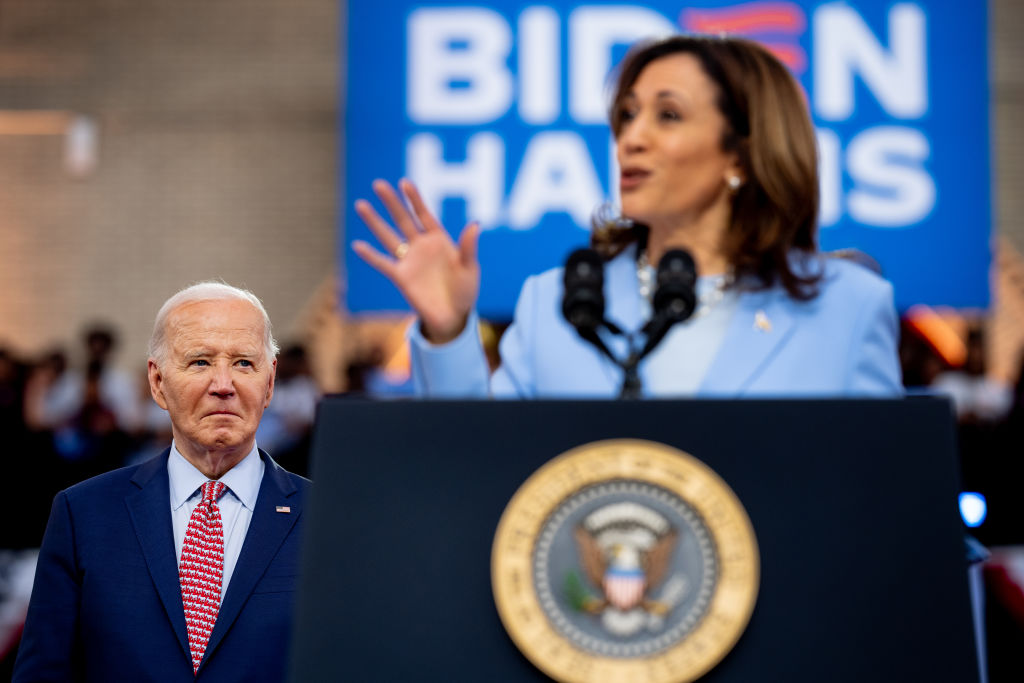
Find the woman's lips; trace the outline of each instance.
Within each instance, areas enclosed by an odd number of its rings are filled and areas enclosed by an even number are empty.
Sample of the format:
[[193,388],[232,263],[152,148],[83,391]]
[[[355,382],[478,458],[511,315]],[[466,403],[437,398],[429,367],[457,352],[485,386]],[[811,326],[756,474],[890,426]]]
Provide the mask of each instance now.
[[626,168],[621,171],[620,178],[620,188],[622,191],[633,189],[643,183],[650,174],[648,170],[637,168]]

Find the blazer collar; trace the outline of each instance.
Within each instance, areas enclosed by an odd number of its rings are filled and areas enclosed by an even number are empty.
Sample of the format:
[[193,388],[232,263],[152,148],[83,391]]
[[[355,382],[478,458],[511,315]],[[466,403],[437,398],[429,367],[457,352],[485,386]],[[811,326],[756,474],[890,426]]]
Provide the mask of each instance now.
[[[242,608],[301,515],[301,497],[294,496],[297,490],[288,473],[275,463],[262,449],[259,453],[265,464],[265,470],[255,508],[239,557],[207,646],[206,652],[200,670],[214,653],[217,647],[238,616]],[[283,507],[290,508],[287,513],[277,511]]]
[[790,302],[785,290],[779,287],[761,290],[741,291],[738,305],[721,346],[705,376],[698,393],[705,396],[724,395],[742,395],[773,356],[795,329],[795,323]]

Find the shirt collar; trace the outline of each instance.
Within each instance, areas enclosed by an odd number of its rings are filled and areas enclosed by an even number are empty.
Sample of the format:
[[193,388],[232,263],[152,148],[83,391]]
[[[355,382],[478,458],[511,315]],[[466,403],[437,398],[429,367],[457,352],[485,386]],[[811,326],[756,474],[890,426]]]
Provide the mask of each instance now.
[[[242,504],[250,511],[254,510],[265,466],[255,444],[253,448],[246,456],[219,479]],[[176,510],[195,494],[208,478],[185,458],[173,442],[168,462],[171,510]]]

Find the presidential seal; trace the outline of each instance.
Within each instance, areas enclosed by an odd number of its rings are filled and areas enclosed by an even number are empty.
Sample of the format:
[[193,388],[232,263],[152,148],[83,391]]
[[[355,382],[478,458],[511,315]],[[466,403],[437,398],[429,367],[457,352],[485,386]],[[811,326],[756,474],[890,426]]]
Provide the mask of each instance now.
[[566,682],[636,682],[661,683],[693,681],[719,662],[731,649],[747,625],[755,603],[759,579],[758,551],[751,523],[735,494],[711,469],[687,453],[650,441],[612,440],[583,445],[554,459],[535,472],[516,492],[498,524],[492,552],[492,581],[497,610],[512,640],[536,666],[555,679]]

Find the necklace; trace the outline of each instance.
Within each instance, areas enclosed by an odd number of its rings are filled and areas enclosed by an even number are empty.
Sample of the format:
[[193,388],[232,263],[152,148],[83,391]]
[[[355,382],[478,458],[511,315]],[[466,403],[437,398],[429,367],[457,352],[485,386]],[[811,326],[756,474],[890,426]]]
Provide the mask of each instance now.
[[[695,319],[705,315],[724,298],[725,292],[733,283],[735,278],[731,271],[721,275],[706,279],[714,281],[710,288],[698,293],[698,306],[690,319]],[[651,304],[656,286],[656,276],[655,269],[650,265],[646,252],[641,251],[636,261],[636,271],[639,294]]]

